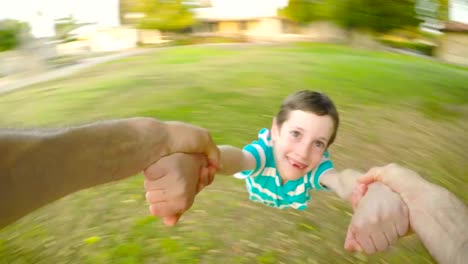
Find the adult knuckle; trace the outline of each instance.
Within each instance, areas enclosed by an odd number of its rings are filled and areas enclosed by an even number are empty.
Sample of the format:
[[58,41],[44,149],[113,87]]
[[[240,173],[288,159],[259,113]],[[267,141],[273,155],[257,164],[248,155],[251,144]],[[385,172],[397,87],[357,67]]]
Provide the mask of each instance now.
[[378,222],[384,222],[388,221],[392,219],[392,213],[387,211],[386,212],[382,212],[380,216],[378,218]]
[[353,222],[352,225],[353,230],[357,232],[360,232],[366,230],[367,225],[363,220],[359,219],[358,220]]
[[380,220],[381,217],[376,215],[371,215],[373,216],[370,216],[368,220],[369,222],[369,224],[374,225],[375,225],[379,224]]

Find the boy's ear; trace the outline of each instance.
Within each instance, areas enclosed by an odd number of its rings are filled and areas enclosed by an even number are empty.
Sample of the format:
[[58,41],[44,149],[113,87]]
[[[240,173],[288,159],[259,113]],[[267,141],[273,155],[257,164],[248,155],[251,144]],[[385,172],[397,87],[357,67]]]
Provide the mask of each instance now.
[[276,118],[277,117],[273,118],[271,130],[272,135],[272,139],[273,141],[277,139],[275,138],[278,138],[279,134],[279,128],[276,121]]

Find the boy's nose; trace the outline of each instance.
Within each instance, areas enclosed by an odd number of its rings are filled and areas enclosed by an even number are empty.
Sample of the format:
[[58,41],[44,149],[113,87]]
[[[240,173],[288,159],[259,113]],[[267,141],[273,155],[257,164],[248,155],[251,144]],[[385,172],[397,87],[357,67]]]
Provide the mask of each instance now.
[[308,145],[306,144],[299,144],[297,151],[298,156],[303,160],[301,161],[307,161],[309,158],[310,153],[310,149]]

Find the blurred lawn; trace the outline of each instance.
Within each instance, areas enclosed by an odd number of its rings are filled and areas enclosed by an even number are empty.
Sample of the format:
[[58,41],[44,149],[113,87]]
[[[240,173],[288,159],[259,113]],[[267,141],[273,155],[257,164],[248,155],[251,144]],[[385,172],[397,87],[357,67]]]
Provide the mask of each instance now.
[[[209,128],[218,143],[242,146],[255,138],[258,129],[269,126],[283,97],[299,89],[319,90],[331,95],[338,107],[342,120],[337,142],[330,149],[336,168],[367,169],[371,166],[397,162],[417,170],[428,178],[454,192],[468,202],[468,136],[468,69],[401,55],[364,51],[338,46],[315,44],[296,44],[285,46],[262,46],[238,45],[176,47],[100,65],[67,78],[37,85],[0,96],[0,127],[53,127],[128,116],[153,116],[161,119],[191,122]],[[305,212],[272,209],[249,201],[243,183],[230,177],[218,177],[213,185],[199,195],[194,206],[177,227],[168,229],[148,214],[140,175],[125,181],[76,193],[38,211],[0,231],[0,263],[281,263],[433,263],[432,259],[414,236],[402,240],[389,252],[373,256],[346,253],[343,249],[344,236],[350,217],[350,208],[331,193],[314,193],[311,205]]]

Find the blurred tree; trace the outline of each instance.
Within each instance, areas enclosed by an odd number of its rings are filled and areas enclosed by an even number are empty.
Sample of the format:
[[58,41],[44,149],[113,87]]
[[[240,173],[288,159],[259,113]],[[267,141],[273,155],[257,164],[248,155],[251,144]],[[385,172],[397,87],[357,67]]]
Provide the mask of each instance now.
[[422,20],[417,17],[415,6],[417,0],[343,0],[337,7],[335,18],[340,25],[349,30],[358,29],[364,29],[374,31],[372,32],[384,33],[394,29],[412,27],[418,26]]
[[60,18],[55,20],[55,26],[56,38],[59,39],[66,41],[70,41],[74,39],[70,36],[70,32],[80,27],[85,25],[89,25],[91,23],[79,23],[71,16],[67,16],[69,17]]
[[121,12],[121,17],[123,17],[125,13],[132,12],[144,13],[144,16],[138,20],[137,27],[143,29],[158,29],[164,31],[178,31],[191,27],[195,22],[194,16],[190,9],[198,6],[193,1],[171,0],[121,0],[120,6]]
[[141,4],[142,1],[138,0],[120,0],[119,3],[119,14],[121,23],[126,24],[132,24],[133,20],[126,18],[126,15],[129,13],[135,12],[142,9]]
[[[416,0],[289,0],[287,7],[278,10],[279,16],[288,18],[298,23],[305,24],[317,20],[334,20],[340,25],[349,30],[358,29],[365,29],[377,32],[386,32],[396,28],[413,27],[418,25],[421,21],[417,16],[415,9]],[[427,1],[437,1],[446,2],[449,0],[424,0]]]
[[322,20],[331,20],[334,16],[336,4],[340,2],[336,0],[289,0],[288,5],[283,8],[278,10],[278,14],[280,17],[284,17],[296,22],[303,24],[306,24],[313,21]]
[[29,25],[25,22],[9,19],[0,20],[0,52],[13,49],[17,47],[21,44],[23,39],[30,33],[30,29]]

